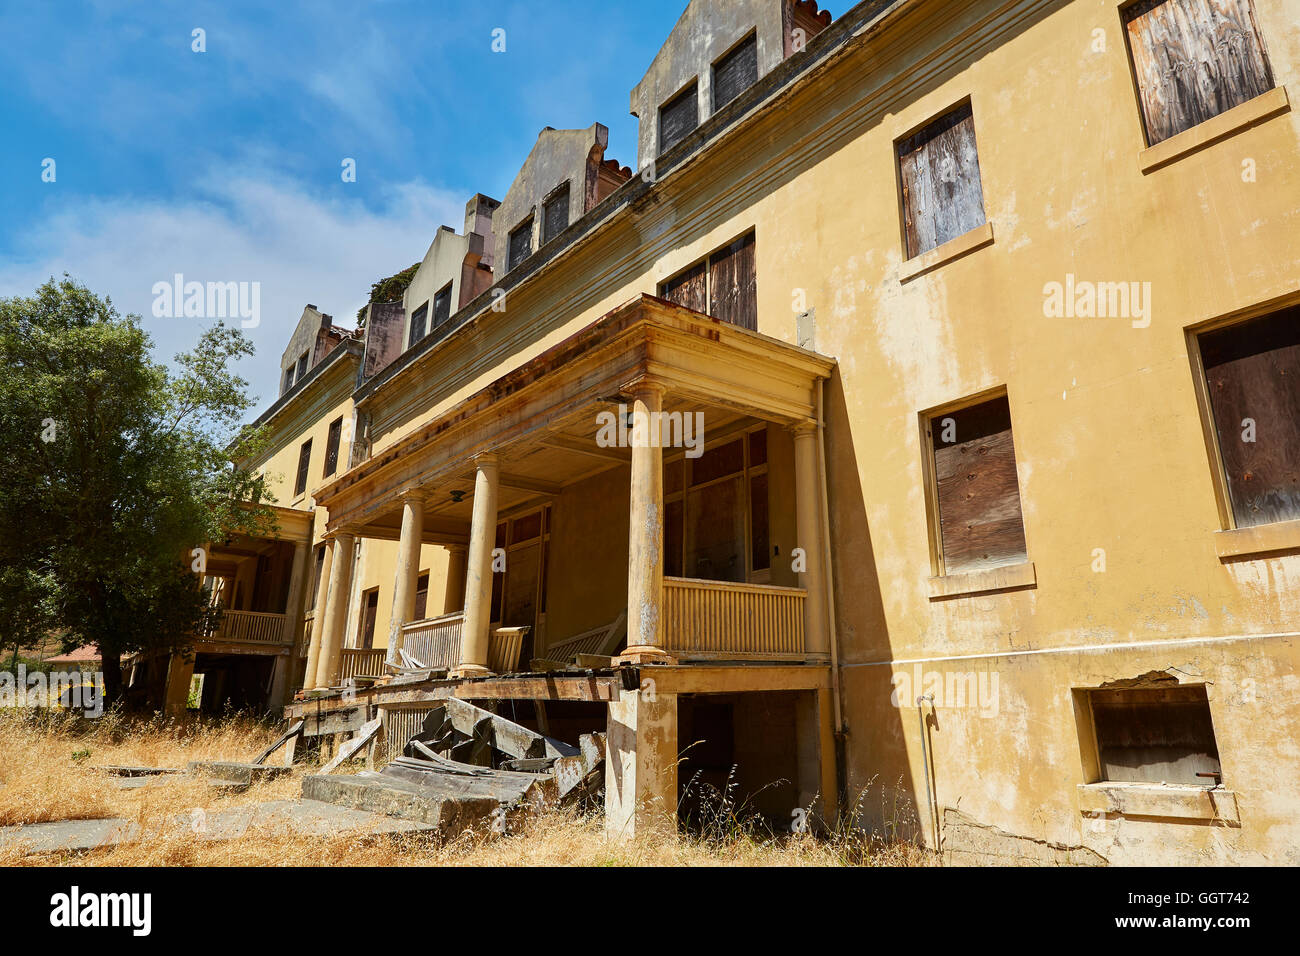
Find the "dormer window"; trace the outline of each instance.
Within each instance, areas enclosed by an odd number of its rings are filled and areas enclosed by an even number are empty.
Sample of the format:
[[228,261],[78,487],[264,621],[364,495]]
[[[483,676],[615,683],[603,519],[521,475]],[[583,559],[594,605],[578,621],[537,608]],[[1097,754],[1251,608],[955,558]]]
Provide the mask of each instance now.
[[757,38],[755,33],[749,36],[713,65],[713,82],[712,87],[713,111],[717,112],[758,80]]
[[570,190],[569,183],[567,181],[546,200],[543,206],[542,237],[542,245],[547,243],[564,231],[569,223],[569,212]]
[[532,240],[533,218],[531,214],[526,220],[509,233],[507,271],[512,271],[532,254]]
[[428,309],[428,302],[424,302],[412,315],[408,335],[408,348],[414,345],[423,338],[426,332],[426,325]]
[[660,108],[659,153],[665,152],[696,129],[699,123],[697,82],[692,81],[688,87]]

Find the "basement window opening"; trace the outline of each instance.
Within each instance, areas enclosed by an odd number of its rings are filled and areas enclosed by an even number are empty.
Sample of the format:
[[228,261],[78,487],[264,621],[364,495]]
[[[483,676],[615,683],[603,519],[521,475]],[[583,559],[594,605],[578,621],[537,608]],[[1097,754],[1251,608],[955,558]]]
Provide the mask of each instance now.
[[1221,765],[1205,686],[1178,686],[1167,688],[1096,689],[1087,691],[1096,743],[1098,771],[1102,782],[1145,782],[1214,787],[1221,783]]

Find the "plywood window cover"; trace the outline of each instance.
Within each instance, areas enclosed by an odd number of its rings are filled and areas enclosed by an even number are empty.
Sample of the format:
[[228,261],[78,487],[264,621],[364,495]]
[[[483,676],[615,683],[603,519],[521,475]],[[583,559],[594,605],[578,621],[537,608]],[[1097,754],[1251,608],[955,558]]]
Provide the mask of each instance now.
[[[971,99],[966,98],[895,138],[893,148],[900,214],[900,228],[904,259],[910,262],[928,255],[966,237],[988,221],[982,180],[983,175],[974,123],[974,111]],[[914,250],[908,223],[919,223],[930,217],[917,215],[918,209],[912,207],[917,198],[908,193],[906,168],[916,164],[923,153],[928,157],[931,150],[941,137],[949,137],[960,127],[969,128],[969,144],[973,153],[973,175],[953,180],[959,188],[954,188],[954,198],[959,200],[955,206],[943,206],[935,196],[934,208],[951,208],[957,215],[956,221],[948,225],[959,225],[964,217],[971,223],[964,232],[954,234],[949,230],[944,230],[950,237],[926,249]],[[974,191],[967,196],[964,191]]]
[[[657,291],[659,297],[740,328],[757,331],[757,265],[756,230],[750,229],[714,249],[707,255],[692,263],[658,284]],[[753,292],[754,326],[734,323],[713,314],[717,305],[713,278],[715,261],[720,261],[726,252],[746,241],[752,251],[754,288]],[[675,291],[674,286],[681,288],[686,284],[678,280],[697,280],[703,284],[703,307],[696,309],[691,304],[679,302],[669,296]]]
[[[933,600],[976,594],[1036,587],[1036,569],[1029,555],[1028,532],[1024,525],[1023,496],[1020,500],[1021,530],[1025,543],[1025,560],[987,568],[963,570],[947,570],[944,559],[939,494],[932,427],[943,418],[999,399],[1007,400],[1008,394],[1005,387],[998,386],[976,394],[920,413],[918,417],[928,533],[931,556],[932,576],[928,582],[929,598]],[[1019,456],[1015,448],[1014,422],[1011,429],[1013,446],[1017,464],[1016,487],[1019,496]]]
[[[1232,111],[1275,87],[1277,82],[1252,0],[1190,0],[1210,13],[1212,22],[1199,31],[1188,20],[1201,9],[1190,11],[1188,0],[1138,0],[1123,7],[1120,12],[1124,38],[1137,99],[1137,105],[1145,143],[1153,148]],[[1216,74],[1215,80],[1224,80],[1223,50],[1231,48],[1232,68],[1241,74],[1231,82],[1203,82],[1210,71]],[[1163,127],[1184,125],[1153,142],[1152,124],[1164,119]],[[1202,119],[1179,114],[1180,110],[1204,114],[1233,99],[1239,100],[1231,107],[1207,115]],[[1257,52],[1261,74],[1247,73],[1239,68]],[[1151,26],[1167,26],[1172,20],[1175,26],[1172,32],[1159,34],[1151,43]],[[1251,50],[1237,49],[1230,36],[1233,32],[1246,39]],[[1143,82],[1150,80],[1152,68],[1160,75],[1159,90],[1151,90]],[[1134,46],[1135,33],[1143,38],[1141,56]],[[1171,84],[1170,75],[1179,76]]]
[[[662,154],[684,139],[697,129],[700,123],[699,110],[698,78],[691,80],[687,86],[664,102],[658,111],[658,123],[659,153]],[[689,103],[691,118],[689,125],[674,122],[679,116],[686,117]],[[670,140],[664,134],[671,130],[674,134]]]
[[[746,37],[739,41],[735,45],[712,64],[712,111],[716,112],[735,100],[758,80],[757,32],[752,30]],[[734,84],[718,82],[722,80],[727,81],[732,79],[732,73],[739,73],[743,68],[748,77],[748,81],[737,87],[731,88]],[[719,100],[719,90],[731,93],[725,100]],[[749,70],[752,65],[752,76]]]
[[[542,229],[541,244],[544,245],[559,236],[568,226],[570,222],[570,216],[569,207],[571,194],[569,181],[567,180],[544,199],[542,206]],[[559,217],[551,215],[553,210],[563,211],[563,222],[556,225],[555,220]]]

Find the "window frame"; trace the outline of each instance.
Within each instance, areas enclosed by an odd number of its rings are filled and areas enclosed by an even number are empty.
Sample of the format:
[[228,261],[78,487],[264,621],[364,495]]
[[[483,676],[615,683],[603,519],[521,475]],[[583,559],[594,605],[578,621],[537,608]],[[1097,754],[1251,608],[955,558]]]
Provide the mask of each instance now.
[[[710,96],[711,114],[715,114],[739,98],[757,83],[760,77],[760,69],[758,58],[757,29],[753,29],[712,62],[710,66]],[[725,102],[719,103],[717,95],[717,74],[719,66],[739,54],[743,47],[752,42],[754,50],[754,75],[752,80]]]
[[[894,138],[892,148],[898,207],[898,224],[904,268],[923,262],[950,244],[960,245],[960,240],[976,235],[978,230],[985,229],[990,225],[988,210],[988,199],[983,185],[984,170],[983,159],[980,153],[978,134],[975,123],[973,97],[968,95],[930,116],[922,122],[913,126]],[[969,111],[972,133],[975,144],[982,217],[982,222],[959,234],[925,249],[913,252],[909,241],[907,225],[909,212],[903,172],[904,145],[937,124],[954,114],[963,111]]]
[[310,460],[313,440],[309,437],[301,444],[294,488],[294,500],[300,499],[306,494],[309,482]]
[[322,474],[322,478],[327,478],[336,473],[338,469],[338,463],[341,446],[341,440],[343,416],[338,416],[328,427],[326,449]]
[[[539,247],[544,246],[556,238],[566,230],[571,223],[570,214],[570,205],[572,196],[571,181],[567,179],[546,195],[541,204]],[[565,225],[552,235],[548,231],[548,211],[563,198],[563,205],[565,216]]]
[[[661,156],[691,135],[701,124],[699,100],[699,77],[694,75],[684,86],[661,103],[656,112],[656,135],[657,155]],[[694,100],[695,116],[694,125],[671,143],[664,144],[664,117],[667,110],[689,98]]]
[[1232,110],[1251,102],[1282,86],[1272,62],[1265,35],[1259,24],[1254,0],[1247,0],[1251,8],[1252,22],[1257,28],[1256,38],[1271,85],[1269,89],[1182,130],[1171,134],[1156,143],[1152,143],[1143,100],[1143,92],[1133,51],[1129,26],[1136,9],[1148,0],[1128,0],[1117,7],[1120,33],[1123,39],[1125,56],[1130,76],[1132,92],[1144,149],[1149,149],[1173,141],[1178,137],[1200,128]]
[[[665,449],[662,466],[666,474],[668,468],[680,462],[682,470],[682,485],[678,491],[664,493],[663,502],[665,517],[670,503],[681,502],[681,554],[677,557],[685,580],[713,580],[686,576],[686,556],[689,552],[687,499],[692,492],[698,492],[713,485],[739,478],[743,486],[741,508],[743,514],[744,538],[745,584],[771,584],[772,555],[768,555],[768,567],[757,569],[753,566],[753,523],[752,480],[761,475],[770,475],[771,453],[771,436],[768,434],[767,457],[763,464],[753,465],[751,435],[767,430],[767,422],[736,427],[705,441],[702,449],[703,453],[735,441],[743,443],[741,470],[714,477],[697,485],[691,483],[693,463],[699,460],[686,457],[684,449]],[[768,550],[772,548],[772,522],[770,488],[769,484],[768,511]],[[668,564],[665,556],[664,568]]]
[[1008,389],[1005,385],[999,385],[918,413],[922,466],[922,475],[932,576],[937,579],[961,579],[966,576],[995,578],[1006,569],[1032,567],[1032,550],[1030,546],[1029,530],[1024,517],[1024,496],[1020,478],[1021,450],[1013,415],[1011,423],[1012,448],[1016,463],[1017,492],[1019,496],[1022,535],[1025,541],[1025,555],[1022,561],[984,568],[948,569],[944,556],[941,515],[932,423],[946,416],[1004,398],[1012,412]]
[[[429,333],[428,318],[430,300],[426,301],[412,312],[408,324],[406,348],[412,348]],[[415,335],[417,328],[417,316],[419,320],[419,335]]]
[[[665,294],[669,284],[703,264],[704,270],[705,294],[705,308],[702,313],[721,322],[725,321],[712,314],[715,306],[712,275],[715,258],[738,243],[751,238],[754,251],[754,300],[755,306],[754,327],[751,331],[758,331],[757,252],[757,227],[751,227],[713,249],[705,256],[695,259],[656,284],[656,297],[672,302]],[[736,328],[747,329],[747,326],[726,322]]]
[[[528,215],[515,227],[508,232],[507,239],[507,265],[506,272],[508,273],[523,265],[536,251],[533,244],[533,235],[536,218],[536,211],[530,211]],[[515,240],[516,235],[527,233],[528,239],[528,249],[521,257],[516,260],[513,255]]]
[[1289,522],[1284,521],[1239,527],[1232,503],[1226,466],[1215,421],[1208,376],[1201,348],[1202,337],[1300,306],[1300,292],[1290,294],[1186,327],[1184,331],[1194,389],[1219,520],[1221,532],[1241,532],[1260,535],[1261,529],[1284,528]]

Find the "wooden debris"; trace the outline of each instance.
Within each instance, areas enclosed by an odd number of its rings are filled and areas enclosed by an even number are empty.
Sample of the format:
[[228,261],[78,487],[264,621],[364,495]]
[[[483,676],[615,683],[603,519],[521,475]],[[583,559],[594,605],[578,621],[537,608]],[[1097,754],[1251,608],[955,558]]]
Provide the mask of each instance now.
[[321,773],[326,774],[332,773],[337,767],[360,751],[378,732],[383,722],[377,718],[364,724],[360,729],[359,733],[341,746],[336,756],[322,768]]

